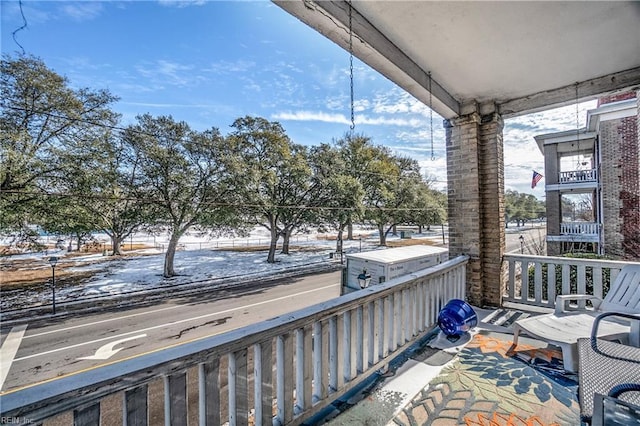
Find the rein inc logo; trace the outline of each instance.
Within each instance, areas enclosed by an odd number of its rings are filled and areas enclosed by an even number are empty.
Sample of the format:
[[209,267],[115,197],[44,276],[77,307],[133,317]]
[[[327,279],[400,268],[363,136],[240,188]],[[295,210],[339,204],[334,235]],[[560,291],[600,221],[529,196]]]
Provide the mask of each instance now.
[[36,423],[33,420],[26,417],[15,417],[3,416],[1,417],[0,418],[0,423],[1,425],[8,424],[12,424],[16,425],[21,424],[32,424]]

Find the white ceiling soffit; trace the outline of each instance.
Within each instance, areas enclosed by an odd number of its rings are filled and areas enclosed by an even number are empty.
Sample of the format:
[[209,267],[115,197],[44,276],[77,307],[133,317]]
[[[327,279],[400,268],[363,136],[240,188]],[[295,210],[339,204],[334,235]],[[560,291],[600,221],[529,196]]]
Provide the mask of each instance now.
[[[433,88],[433,109],[446,119],[456,117],[479,105],[480,111],[492,112],[496,108],[506,117],[576,102],[576,87],[580,101],[605,93],[640,88],[640,1],[393,1],[356,0],[351,2],[351,14],[354,55],[429,106],[429,85]],[[272,0],[279,6],[348,51],[349,45],[349,25],[350,3],[344,1]]]

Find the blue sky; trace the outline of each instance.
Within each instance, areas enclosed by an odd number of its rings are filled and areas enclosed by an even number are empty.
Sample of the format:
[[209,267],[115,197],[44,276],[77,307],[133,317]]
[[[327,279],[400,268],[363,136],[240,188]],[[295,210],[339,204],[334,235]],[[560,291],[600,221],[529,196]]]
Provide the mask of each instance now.
[[[48,1],[22,1],[27,27],[15,34],[17,45],[11,33],[23,25],[18,0],[1,0],[1,45],[3,54],[24,51],[44,60],[47,66],[69,79],[71,86],[107,89],[121,99],[112,108],[123,115],[123,124],[133,123],[137,114],[170,115],[200,130],[216,126],[226,135],[234,119],[248,115],[259,116],[281,123],[293,142],[309,145],[332,141],[343,136],[350,126],[349,54],[269,1]],[[410,156],[419,161],[424,173],[436,180],[439,187],[444,189],[446,178],[445,143],[441,117],[433,113],[433,140],[435,160],[431,160],[430,114],[429,109],[362,62],[354,58],[355,131],[370,136],[375,144],[387,146],[397,153]],[[530,189],[532,169],[543,172],[543,159],[533,139],[535,135],[576,128],[576,105],[507,120],[504,132],[505,154],[505,188],[544,197],[544,181],[534,190]],[[595,107],[595,102],[580,104],[580,126],[584,125],[585,111]]]

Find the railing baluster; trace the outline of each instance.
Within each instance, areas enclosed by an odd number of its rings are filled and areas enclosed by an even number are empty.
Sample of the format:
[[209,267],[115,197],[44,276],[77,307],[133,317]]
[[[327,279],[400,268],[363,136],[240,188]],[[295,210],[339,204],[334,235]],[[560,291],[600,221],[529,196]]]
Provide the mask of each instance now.
[[418,302],[417,324],[417,328],[420,333],[425,329],[426,325],[426,299],[424,290],[425,288],[425,281],[421,280],[418,284],[416,288],[416,298]]
[[529,261],[521,261],[521,299],[523,303],[527,303],[529,300],[529,273],[528,275]]
[[384,300],[384,319],[383,326],[384,334],[383,347],[382,358],[386,357],[393,348],[393,338],[395,327],[394,328],[393,305],[393,295],[391,292]]
[[293,363],[293,338],[291,333],[286,333],[277,337],[277,416],[281,424],[289,423],[293,418],[293,388],[294,384]]
[[398,298],[398,293],[391,293],[389,296],[389,317],[388,315],[389,323],[388,348],[388,352],[392,352],[396,349],[397,337],[397,330],[398,316],[396,307],[396,303]]
[[405,340],[410,341],[416,334],[416,315],[418,310],[417,307],[416,292],[416,288],[417,287],[413,286],[408,289],[409,314],[409,319],[407,339]]
[[351,373],[352,357],[353,357],[352,350],[352,339],[352,311],[348,310],[342,315],[343,321],[343,327],[341,327],[343,331],[343,336],[341,340],[342,344],[342,349],[340,352],[343,365],[341,377],[343,378],[343,382],[339,386],[341,387],[350,381],[352,377]]
[[182,371],[165,377],[164,382],[165,386],[165,425],[169,426],[178,425],[187,425],[187,387],[186,372]]
[[147,401],[148,387],[147,383],[124,392],[123,425],[128,426],[146,426],[148,423],[148,405]]
[[542,264],[539,260],[534,263],[534,299],[536,303],[541,303],[542,299]]
[[508,295],[509,299],[514,300],[515,300],[516,295],[515,282],[515,260],[509,260],[508,265],[509,270],[508,271]]
[[356,376],[362,373],[367,362],[363,359],[368,358],[368,324],[367,305],[363,306],[361,305],[356,308],[356,339],[357,343],[355,348],[356,352],[355,374]]
[[337,346],[337,368],[338,366],[337,375],[337,389],[343,389],[345,382],[345,364],[347,361],[345,357],[346,350],[345,349],[346,342],[345,341],[346,337],[345,332],[345,317],[346,313],[344,312],[336,316],[336,320]]
[[228,377],[229,393],[229,422],[231,426],[240,426],[248,424],[248,387],[247,364],[247,350],[243,349],[235,352],[229,355]]
[[547,263],[547,297],[548,304],[551,308],[555,305],[556,293],[556,264],[552,263]]
[[432,290],[429,294],[430,298],[430,315],[431,315],[430,319],[433,323],[437,323],[437,316],[439,311],[438,306],[438,302],[439,294],[440,290],[438,285],[438,281],[434,279],[430,283],[432,286]]
[[413,287],[414,311],[414,336],[423,330],[423,324],[424,300],[422,297],[422,290],[423,286],[422,283],[418,283]]
[[602,299],[604,297],[603,292],[603,272],[602,267],[594,266],[592,269],[592,274],[593,290],[594,296]]
[[74,426],[82,426],[86,425],[89,426],[100,425],[100,402],[82,408],[74,410]]
[[328,321],[324,320],[321,322],[322,334],[322,348],[321,346],[322,354],[321,353],[322,360],[321,379],[320,383],[321,389],[320,395],[321,395],[323,399],[327,397],[329,393],[329,378],[330,364],[329,357],[329,344],[330,340],[329,335],[329,325]]
[[414,288],[407,288],[407,296],[406,300],[407,304],[407,320],[404,337],[405,342],[411,340],[416,333],[416,322],[414,317],[416,310],[416,302],[415,293],[413,292]]
[[400,290],[395,293],[394,302],[394,323],[396,327],[395,334],[395,341],[393,346],[393,350],[394,350],[401,346],[404,342],[404,316],[402,306],[403,308],[403,296],[404,290]]
[[322,324],[320,321],[316,321],[313,325],[313,384],[312,403],[314,404],[324,398],[322,394],[323,385],[322,384],[322,376],[323,374],[322,369],[323,365],[322,350],[323,343]]
[[271,426],[273,415],[273,382],[272,378],[273,360],[272,354],[273,348],[271,339],[259,343],[254,346],[254,392],[255,420],[256,424]]
[[[583,263],[577,266],[577,294],[586,294],[586,267]],[[586,301],[582,300],[578,300],[578,308],[584,309],[586,305]]]
[[219,374],[219,358],[216,357],[206,362],[199,364],[199,424],[202,426],[220,426],[220,397]]
[[563,264],[562,267],[562,294],[564,295],[569,294],[571,293],[571,289],[570,284],[571,286],[570,277],[570,265],[568,264]]
[[384,357],[385,349],[385,340],[386,342],[385,333],[385,323],[386,325],[385,316],[385,298],[376,299],[375,303],[376,317],[377,340],[376,362],[380,360]]
[[333,315],[329,321],[329,358],[330,368],[329,366],[330,374],[330,393],[336,392],[338,389],[339,363],[338,350],[338,315]]
[[364,368],[366,371],[369,367],[377,362],[378,333],[377,332],[377,315],[378,315],[376,302],[373,301],[368,303],[366,314],[367,321],[368,350],[368,354],[364,363]]
[[312,407],[312,380],[313,376],[312,353],[312,336],[311,325],[297,330],[296,357],[296,406],[299,413]]

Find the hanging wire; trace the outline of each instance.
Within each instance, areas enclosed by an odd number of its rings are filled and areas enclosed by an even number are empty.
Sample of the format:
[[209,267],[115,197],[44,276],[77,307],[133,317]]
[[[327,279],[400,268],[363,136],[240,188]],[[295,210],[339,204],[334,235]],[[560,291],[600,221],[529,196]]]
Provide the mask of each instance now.
[[578,101],[579,103],[578,88],[579,84],[577,81],[575,84],[576,107],[576,127],[577,149],[577,167],[579,170],[581,165],[580,158],[580,145],[579,122],[579,108]]
[[349,3],[349,34],[350,72],[350,106],[351,120],[350,129],[352,133],[355,127],[354,104],[354,93],[353,58],[353,40],[352,17],[352,5],[350,0]]
[[23,55],[25,54],[25,51],[22,45],[17,41],[16,34],[20,31],[26,28],[27,28],[27,22],[23,11],[22,0],[20,0],[19,3],[19,7],[21,15],[23,21],[23,25],[12,32],[12,36],[15,43],[19,46],[21,50]]
[[430,121],[430,132],[431,154],[431,161],[435,161],[434,147],[433,128],[433,118],[432,95],[432,78],[430,70],[428,73],[429,81],[429,99]]

